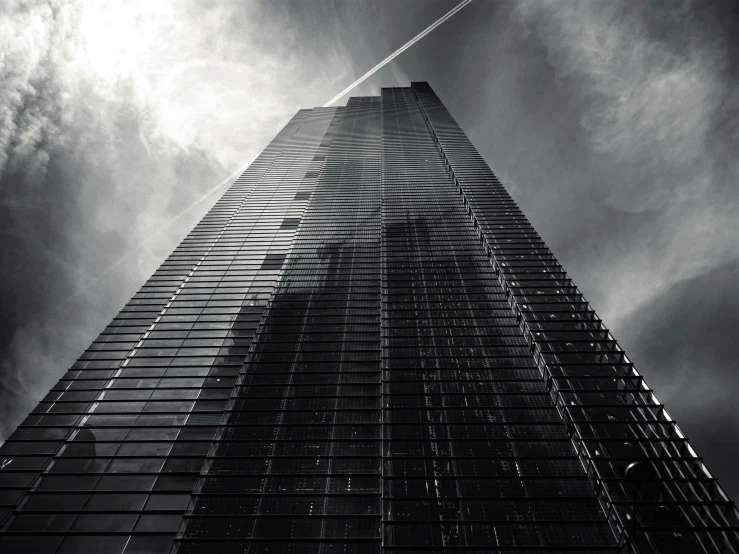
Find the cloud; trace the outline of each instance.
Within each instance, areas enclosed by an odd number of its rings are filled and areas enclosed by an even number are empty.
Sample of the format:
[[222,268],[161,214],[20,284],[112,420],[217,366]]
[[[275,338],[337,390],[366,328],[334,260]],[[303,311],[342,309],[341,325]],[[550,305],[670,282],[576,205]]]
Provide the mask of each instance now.
[[[116,112],[129,109],[140,118],[139,138],[150,155],[168,154],[175,150],[201,149],[224,167],[237,167],[265,142],[300,105],[293,88],[299,83],[319,97],[352,72],[345,55],[329,40],[316,39],[314,44],[298,44],[292,35],[287,10],[266,9],[259,3],[205,3],[192,0],[151,2],[77,1],[26,2],[11,4],[0,21],[0,37],[3,56],[0,96],[0,119],[4,122],[0,137],[0,170],[23,171],[29,182],[40,180],[52,154],[78,140],[90,139],[89,134],[71,135],[72,130],[89,131],[92,126],[111,137],[116,133]],[[111,144],[112,149],[126,145]]]
[[739,255],[739,220],[736,216],[739,200],[736,190],[739,162],[724,146],[739,139],[739,97],[736,93],[736,79],[731,73],[730,35],[722,25],[720,12],[693,2],[674,4],[620,2],[567,3],[534,1],[521,3],[515,15],[518,22],[542,43],[559,83],[568,88],[580,110],[579,123],[590,151],[597,159],[603,181],[593,183],[588,195],[615,213],[624,212],[641,216],[633,224],[649,226],[655,233],[635,236],[617,252],[610,250],[612,271],[603,274],[596,288],[602,315],[615,326],[628,317],[634,306],[649,301],[672,284],[693,277]]

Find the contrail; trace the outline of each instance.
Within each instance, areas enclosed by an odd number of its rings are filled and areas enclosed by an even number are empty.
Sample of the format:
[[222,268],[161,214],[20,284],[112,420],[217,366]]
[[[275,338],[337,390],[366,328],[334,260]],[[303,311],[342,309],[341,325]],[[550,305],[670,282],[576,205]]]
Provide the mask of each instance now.
[[364,81],[417,42],[473,1],[471,0],[465,0],[441,17],[393,53],[384,59],[350,85],[324,104],[324,107],[328,107]]
[[[129,251],[94,278],[91,282],[87,283],[55,308],[51,314],[55,314],[90,287],[95,285],[108,274],[132,256],[140,251],[150,242],[162,232],[168,228],[183,216],[218,190],[236,178],[247,169],[256,158],[256,156],[244,164],[190,205],[152,233],[135,248]],[[323,107],[328,107],[349,92],[432,31],[470,3],[473,0],[464,0],[459,4],[406,43],[393,53],[384,59],[350,85],[326,103]]]
[[235,179],[249,167],[257,157],[255,156],[247,162],[243,164],[231,174],[205,193],[189,206],[180,212],[160,227],[155,230],[135,248],[129,251],[99,274],[90,282],[86,283],[84,287],[80,287],[77,291],[56,307],[51,313],[55,314],[61,309],[67,305],[88,288],[95,285],[109,273],[132,256],[142,250],[147,244],[177,221],[183,216],[205,200],[218,190]]

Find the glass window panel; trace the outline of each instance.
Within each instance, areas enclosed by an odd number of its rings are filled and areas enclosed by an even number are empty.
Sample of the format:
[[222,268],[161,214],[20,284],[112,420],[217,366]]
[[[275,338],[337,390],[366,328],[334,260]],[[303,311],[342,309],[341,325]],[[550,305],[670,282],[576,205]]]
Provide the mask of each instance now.
[[135,531],[140,532],[175,532],[178,530],[182,520],[182,516],[176,515],[152,514],[141,515],[136,525]]
[[138,516],[135,514],[81,514],[74,523],[73,531],[105,533],[110,532],[127,532],[132,529]]
[[86,494],[33,494],[23,508],[26,511],[52,511],[56,512],[71,511],[80,511],[90,497]]
[[183,494],[179,495],[171,494],[158,494],[154,495],[151,495],[146,505],[146,511],[184,511],[187,507],[190,501],[191,496]]
[[89,536],[67,536],[56,554],[88,554],[92,552],[96,554],[121,554],[129,536],[95,535]]
[[0,551],[9,553],[18,552],[29,552],[35,554],[54,554],[64,538],[63,536],[42,536],[24,535],[16,536],[8,535],[0,539]]
[[134,494],[128,493],[106,494],[97,493],[90,495],[89,500],[85,506],[85,511],[114,511],[118,512],[133,511],[138,511],[142,509],[147,498],[146,494]]

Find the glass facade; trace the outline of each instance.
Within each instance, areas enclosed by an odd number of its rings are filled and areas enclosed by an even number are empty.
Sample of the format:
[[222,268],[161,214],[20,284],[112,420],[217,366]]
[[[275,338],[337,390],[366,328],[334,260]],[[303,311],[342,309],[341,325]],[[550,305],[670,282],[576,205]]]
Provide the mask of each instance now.
[[614,539],[546,388],[464,205],[452,184],[412,89],[383,89],[383,119],[383,331],[384,547],[389,551],[434,551],[458,549],[468,552],[489,552],[494,549],[586,547],[588,551],[612,551]]
[[351,98],[346,107],[300,110],[88,349],[0,449],[0,550],[61,554],[340,552],[617,552],[664,553],[739,552],[737,511],[655,396],[429,86],[414,82],[410,88],[383,89],[381,96]]
[[319,157],[326,159],[252,347],[247,356],[211,456],[195,494],[181,536],[180,552],[377,552],[380,546],[381,448],[380,371],[380,104],[377,98],[351,98],[346,108],[338,109],[330,125],[332,140]]

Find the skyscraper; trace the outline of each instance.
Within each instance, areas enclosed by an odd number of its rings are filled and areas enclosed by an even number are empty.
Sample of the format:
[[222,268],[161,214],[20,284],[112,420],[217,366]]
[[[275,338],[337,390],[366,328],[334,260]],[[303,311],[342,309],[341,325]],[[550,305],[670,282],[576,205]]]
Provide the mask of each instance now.
[[346,107],[300,110],[41,402],[0,450],[0,503],[3,509],[0,551],[58,554],[302,552],[317,554],[399,552],[617,552],[664,553],[739,552],[736,509],[608,331],[428,85],[414,82],[410,88],[385,88],[379,97],[351,98]]

